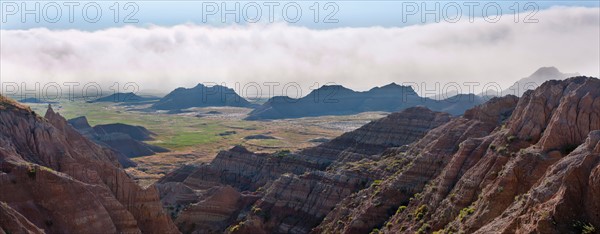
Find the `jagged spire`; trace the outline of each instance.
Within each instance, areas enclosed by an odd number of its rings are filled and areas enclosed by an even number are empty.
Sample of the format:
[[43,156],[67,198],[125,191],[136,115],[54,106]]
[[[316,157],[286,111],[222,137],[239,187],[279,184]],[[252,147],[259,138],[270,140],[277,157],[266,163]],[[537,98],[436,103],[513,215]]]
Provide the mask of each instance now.
[[45,113],[49,113],[54,114],[56,113],[54,112],[51,104],[48,104],[47,112]]
[[58,115],[53,109],[51,104],[48,104],[48,107],[46,112],[44,116],[47,119],[53,119],[54,117]]

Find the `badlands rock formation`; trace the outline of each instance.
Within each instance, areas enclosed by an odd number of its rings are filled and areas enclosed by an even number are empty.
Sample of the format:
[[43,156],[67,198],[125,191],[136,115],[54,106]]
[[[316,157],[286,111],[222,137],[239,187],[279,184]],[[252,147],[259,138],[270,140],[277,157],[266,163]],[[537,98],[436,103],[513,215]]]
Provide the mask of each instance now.
[[[341,169],[338,173],[335,168],[360,160],[367,160],[381,157],[380,153],[391,147],[398,147],[406,145],[422,137],[429,130],[450,121],[450,114],[434,112],[422,107],[414,107],[373,122],[321,145],[295,153],[282,151],[274,154],[255,154],[240,146],[219,153],[210,165],[186,166],[168,175],[159,182],[162,202],[175,219],[175,223],[185,232],[196,230],[212,225],[211,230],[223,231],[230,224],[234,224],[230,229],[243,229],[249,232],[282,232],[297,229],[301,232],[307,232],[319,223],[329,210],[345,197],[363,188],[373,181],[375,175],[391,173],[393,166],[385,165],[371,173],[352,169]],[[230,186],[236,189],[227,189],[228,196],[239,197],[236,202],[242,206],[211,211],[201,208],[210,202],[213,191],[219,191]],[[220,216],[221,223],[215,224],[213,220],[216,215]]]
[[156,134],[143,127],[124,124],[119,123],[90,126],[85,115],[68,120],[69,124],[82,134],[96,143],[116,151],[119,157],[119,162],[125,167],[135,166],[135,163],[128,158],[153,155],[156,153],[168,152],[168,149],[148,144],[141,141],[148,140],[152,140]]
[[155,187],[144,189],[137,186],[121,168],[113,151],[98,145],[85,138],[68,124],[64,118],[49,108],[45,117],[38,116],[28,108],[4,97],[0,97],[0,193],[0,229],[2,233],[142,233],[178,233],[177,228],[163,211],[159,202],[158,193]]
[[595,233],[600,227],[600,79],[586,77],[576,77],[561,81],[548,81],[536,89],[525,92],[521,98],[514,96],[494,98],[455,117],[421,107],[413,107],[377,120],[325,143],[296,152],[282,151],[270,154],[250,152],[240,145],[219,153],[210,164],[186,165],[168,174],[152,187],[142,190],[120,169],[115,152],[89,141],[50,109],[44,119],[15,102],[3,98],[0,104],[0,233],[64,233],[140,233],[223,233],[545,233]]
[[413,108],[373,122],[321,145],[296,152],[280,152],[273,154],[256,154],[238,146],[220,153],[212,164],[186,166],[170,174],[159,182],[162,202],[171,212],[180,230],[190,232],[208,229],[233,233],[365,233],[374,232],[397,233],[531,233],[594,233],[600,228],[600,83],[597,78],[576,77],[561,81],[548,81],[535,90],[525,92],[523,97],[509,96],[494,98],[465,112],[462,116],[454,118],[422,108]]
[[[598,229],[600,221],[597,192],[600,186],[597,179],[600,159],[597,149],[597,137],[600,126],[600,79],[577,77],[562,81],[549,81],[534,91],[527,91],[519,101],[510,118],[500,124],[489,134],[482,132],[467,137],[463,134],[454,144],[456,148],[446,151],[442,145],[433,149],[438,156],[432,158],[429,152],[423,152],[413,161],[413,165],[384,180],[379,187],[360,192],[368,199],[348,199],[345,204],[358,203],[354,206],[340,205],[327,216],[326,221],[313,231],[337,230],[344,232],[380,230],[384,232],[429,232],[524,233],[532,232],[547,233],[578,233]],[[465,117],[490,116],[491,111],[484,109],[488,103],[478,110],[466,112]],[[442,161],[434,166],[430,163],[421,163],[428,158]],[[450,122],[448,132],[461,126]],[[427,136],[411,147],[416,147],[427,140]],[[434,129],[428,134],[434,134],[439,129]],[[438,142],[444,138],[436,138]]]

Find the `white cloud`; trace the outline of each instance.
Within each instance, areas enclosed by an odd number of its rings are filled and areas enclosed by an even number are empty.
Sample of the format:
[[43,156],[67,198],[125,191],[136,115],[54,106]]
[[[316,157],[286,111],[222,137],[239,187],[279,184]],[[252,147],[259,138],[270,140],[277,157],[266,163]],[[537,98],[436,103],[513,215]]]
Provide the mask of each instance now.
[[27,30],[1,30],[1,81],[34,82],[94,81],[103,84],[115,82],[134,81],[143,89],[155,89],[167,91],[180,86],[190,87],[199,82],[224,82],[228,84],[254,82],[299,82],[304,88],[316,83],[334,82],[360,91],[391,82],[497,82],[506,88],[516,80],[532,73],[541,66],[556,66],[564,72],[578,72],[584,75],[598,76],[600,72],[599,21],[598,8],[569,8],[547,9],[538,13],[539,24],[514,23],[509,15],[503,16],[503,20],[495,24],[484,21],[430,24],[400,28],[341,28],[326,30],[316,30],[282,24],[216,27],[192,25],[181,25],[170,27],[125,27],[94,31],[33,29]]

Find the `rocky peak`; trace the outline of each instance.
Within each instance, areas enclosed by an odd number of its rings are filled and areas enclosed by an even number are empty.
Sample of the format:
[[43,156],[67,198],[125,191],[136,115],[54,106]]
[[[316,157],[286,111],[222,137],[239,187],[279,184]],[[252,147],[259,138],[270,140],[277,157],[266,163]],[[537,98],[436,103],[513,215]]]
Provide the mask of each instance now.
[[557,68],[553,67],[542,67],[535,71],[531,76],[523,78],[514,83],[512,86],[502,92],[502,95],[512,94],[518,96],[522,96],[525,91],[529,90],[533,90],[541,86],[544,82],[552,80],[560,80],[565,79],[571,77],[579,76],[579,73],[564,73],[560,72]]
[[484,103],[469,110],[465,111],[464,118],[471,119],[476,119],[481,121],[488,122],[498,123],[503,121],[509,117],[514,109],[519,99],[518,97],[512,95],[508,95],[503,97],[495,97]]
[[65,118],[63,117],[58,113],[54,111],[51,104],[48,104],[48,107],[46,112],[44,118],[48,120],[54,125],[57,127],[62,128],[64,128],[67,124],[67,122]]
[[588,77],[576,77],[565,80],[555,80],[546,82],[536,90],[526,92],[520,100],[514,113],[509,122],[510,134],[523,139],[528,139],[533,142],[539,142],[539,146],[544,150],[571,148],[582,143],[590,131],[600,129],[600,91],[600,80]]
[[556,68],[557,67],[552,66],[548,67],[542,67],[535,71],[530,77],[558,77],[563,74]]
[[584,145],[586,146],[588,150],[592,151],[594,153],[600,154],[600,130],[595,130],[591,132],[590,132],[586,141]]
[[5,225],[8,220],[0,219],[0,225],[4,232],[21,233],[20,228],[33,225],[37,228],[27,228],[31,233],[41,229],[48,233],[138,233],[142,232],[177,233],[177,229],[163,212],[159,203],[157,190],[153,187],[142,189],[120,168],[115,155],[110,149],[104,148],[90,141],[69,126],[64,118],[49,107],[45,119],[33,114],[30,110],[11,101],[3,101],[0,107],[10,107],[0,109],[0,182],[2,186],[0,201],[5,203],[18,214],[10,215],[19,219],[19,227],[12,224]]

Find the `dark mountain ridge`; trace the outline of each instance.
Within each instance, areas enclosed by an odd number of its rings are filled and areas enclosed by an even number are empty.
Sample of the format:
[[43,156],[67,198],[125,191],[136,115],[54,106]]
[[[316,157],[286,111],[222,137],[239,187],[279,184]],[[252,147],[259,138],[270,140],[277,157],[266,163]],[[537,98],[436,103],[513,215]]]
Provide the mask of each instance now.
[[52,104],[59,103],[54,101],[49,101],[36,98],[25,98],[18,101],[21,103],[34,103],[38,104],[43,103],[48,104]]
[[364,92],[354,91],[339,85],[324,86],[311,92],[307,96],[297,99],[290,98],[286,96],[279,96],[271,98],[265,103],[248,114],[247,120],[276,119],[310,117],[328,115],[348,115],[371,111],[378,111],[393,112],[400,111],[407,108],[418,106],[424,106],[432,110],[439,111],[443,111],[455,115],[462,115],[464,111],[485,101],[484,99],[475,95],[464,94],[455,96],[442,100],[436,100],[425,97],[420,97],[411,86],[404,86],[393,83],[380,87],[376,87]]
[[145,102],[158,100],[160,98],[152,97],[145,97],[137,95],[136,94],[132,92],[127,92],[129,93],[116,93],[90,101],[89,100],[90,103],[99,102],[105,102],[126,103],[132,103]]
[[202,84],[199,84],[191,89],[181,87],[174,90],[151,106],[152,109],[161,110],[174,110],[185,109],[195,107],[222,106],[241,107],[253,107],[255,106],[237,94],[233,89],[223,86],[217,85],[209,87]]

